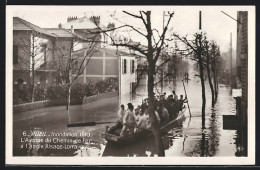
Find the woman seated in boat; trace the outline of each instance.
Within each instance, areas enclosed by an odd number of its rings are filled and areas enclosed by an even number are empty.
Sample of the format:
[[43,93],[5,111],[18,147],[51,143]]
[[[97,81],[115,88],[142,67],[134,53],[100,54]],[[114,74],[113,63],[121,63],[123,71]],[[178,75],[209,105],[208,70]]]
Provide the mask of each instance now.
[[128,135],[132,135],[134,132],[134,128],[135,130],[136,123],[133,110],[134,108],[132,104],[130,103],[126,104],[128,105],[128,108],[125,113],[123,119],[123,127],[121,131],[120,136]]

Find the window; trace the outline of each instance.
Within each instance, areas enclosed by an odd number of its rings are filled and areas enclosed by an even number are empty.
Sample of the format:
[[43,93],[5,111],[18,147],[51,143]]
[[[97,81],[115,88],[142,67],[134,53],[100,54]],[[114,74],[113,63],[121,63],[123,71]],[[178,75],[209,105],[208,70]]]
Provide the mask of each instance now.
[[135,61],[133,60],[131,60],[131,66],[130,70],[131,68],[130,72],[133,73],[135,72]]
[[23,90],[23,82],[25,82],[21,79],[18,79],[18,88],[17,86],[18,90]]
[[123,74],[126,73],[127,73],[127,61],[128,60],[124,59],[123,60],[122,68]]
[[18,46],[17,45],[13,45],[13,64],[18,64]]

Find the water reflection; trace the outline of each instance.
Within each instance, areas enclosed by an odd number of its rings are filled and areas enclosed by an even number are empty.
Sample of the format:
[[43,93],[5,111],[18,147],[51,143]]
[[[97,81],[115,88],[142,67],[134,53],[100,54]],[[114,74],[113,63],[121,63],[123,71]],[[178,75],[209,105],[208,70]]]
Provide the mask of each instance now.
[[[100,104],[97,108],[98,103],[89,105],[72,106],[69,112],[62,107],[45,108],[19,114],[14,116],[14,128],[13,152],[14,156],[78,156],[82,157],[89,156],[131,156],[129,157],[138,156],[144,157],[149,156],[156,156],[156,149],[153,137],[148,138],[126,146],[119,146],[108,143],[100,136],[105,130],[105,126],[112,126],[112,124],[102,124],[91,127],[86,127],[66,128],[68,122],[96,121],[97,116],[99,121],[112,121],[116,119],[116,112],[120,102],[125,103],[132,102],[134,106],[141,104],[142,99],[146,98],[147,94],[144,87],[140,87],[133,96],[125,95],[119,101],[118,97]],[[200,157],[223,156],[247,156],[247,148],[241,147],[245,145],[247,140],[246,129],[230,130],[223,130],[222,119],[222,115],[237,114],[234,112],[235,106],[235,101],[229,93],[229,88],[224,85],[219,85],[219,97],[214,109],[210,105],[210,89],[206,87],[207,100],[206,115],[206,129],[202,132],[201,125],[201,90],[200,83],[195,80],[191,80],[185,83],[186,89],[188,96],[192,118],[186,111],[186,119],[179,124],[174,126],[169,129],[168,133],[163,136],[163,142],[166,156],[179,156]],[[21,148],[21,140],[23,131],[31,131],[29,130],[53,132],[65,132],[70,133],[91,132],[91,141],[84,143],[71,143],[76,146],[69,149],[33,148],[25,147]],[[164,82],[165,86],[163,91],[169,95],[174,88],[178,95],[184,94],[183,86],[180,79],[176,82]],[[66,143],[58,142],[54,143],[50,141],[49,145],[60,145],[64,148]],[[83,141],[83,137],[66,137],[69,139],[74,140],[79,138]],[[42,137],[43,141],[41,144],[45,144],[46,137]]]
[[124,145],[120,145],[122,146],[112,143],[108,142],[106,145],[105,149],[102,156],[106,157],[108,156],[112,156],[131,157],[137,156],[141,157],[154,156],[156,152],[155,143],[153,137],[150,137],[143,140],[136,142],[138,143],[133,143],[126,146]]

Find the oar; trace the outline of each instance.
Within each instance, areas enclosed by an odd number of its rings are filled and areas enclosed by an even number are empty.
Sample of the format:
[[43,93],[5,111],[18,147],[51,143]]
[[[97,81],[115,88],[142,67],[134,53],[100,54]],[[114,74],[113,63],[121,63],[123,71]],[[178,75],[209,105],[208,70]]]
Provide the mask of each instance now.
[[95,126],[97,124],[103,124],[114,123],[118,123],[116,122],[96,122],[92,121],[94,122],[87,122],[79,123],[75,123],[67,124],[67,127],[72,127],[87,126]]
[[190,116],[191,118],[191,114],[189,104],[187,95],[184,83],[184,81],[182,80],[184,88],[185,94],[185,95],[187,98],[187,102]]

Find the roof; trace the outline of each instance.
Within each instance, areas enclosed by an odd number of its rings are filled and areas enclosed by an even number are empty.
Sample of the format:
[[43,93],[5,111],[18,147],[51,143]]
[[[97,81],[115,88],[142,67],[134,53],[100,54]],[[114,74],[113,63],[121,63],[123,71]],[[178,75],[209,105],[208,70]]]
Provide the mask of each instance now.
[[46,30],[29,22],[18,17],[13,17],[13,30],[27,30],[36,31],[36,32],[44,34],[52,37],[56,37],[56,36],[50,33]]
[[70,31],[60,28],[45,28],[47,31],[53,34],[58,37],[65,38],[73,38],[75,37],[80,39],[83,40],[87,41],[88,40],[84,37],[78,34],[70,32]]
[[71,27],[72,24],[73,26],[73,28],[76,29],[93,29],[98,28],[97,25],[88,18],[85,15],[84,17],[74,20],[64,24],[62,24],[62,28],[66,29],[70,29]]
[[57,28],[45,28],[49,33],[53,34],[58,37],[71,38],[75,37],[74,36],[73,34],[66,30]]
[[[104,51],[109,54],[117,56],[121,55],[126,56],[136,56],[130,53],[126,51],[128,50],[117,49],[116,47],[112,46],[107,46],[105,47],[99,48],[98,51]],[[75,53],[87,50],[90,48],[83,48],[75,51],[72,52]]]

